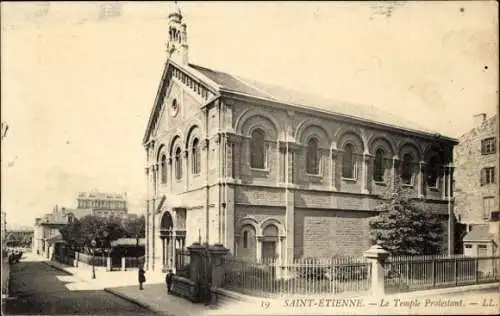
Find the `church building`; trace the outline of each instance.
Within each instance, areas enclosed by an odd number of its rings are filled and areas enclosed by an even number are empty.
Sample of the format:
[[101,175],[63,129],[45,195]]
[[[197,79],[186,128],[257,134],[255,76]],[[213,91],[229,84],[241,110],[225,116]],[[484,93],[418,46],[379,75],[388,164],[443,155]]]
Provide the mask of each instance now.
[[421,128],[413,123],[373,107],[344,103],[247,79],[191,63],[188,52],[187,26],[180,11],[177,7],[168,17],[168,55],[143,139],[147,157],[145,169],[147,179],[146,238],[146,269],[159,272],[173,265],[176,251],[197,242],[224,245],[233,255],[254,261],[273,257],[283,261],[301,257],[330,257],[336,255],[359,255],[370,246],[368,220],[378,214],[373,210],[380,201],[380,196],[394,185],[395,179],[400,179],[416,198],[426,202],[427,210],[442,220],[445,231],[443,252],[447,251],[453,235],[451,190],[453,151],[456,140]]

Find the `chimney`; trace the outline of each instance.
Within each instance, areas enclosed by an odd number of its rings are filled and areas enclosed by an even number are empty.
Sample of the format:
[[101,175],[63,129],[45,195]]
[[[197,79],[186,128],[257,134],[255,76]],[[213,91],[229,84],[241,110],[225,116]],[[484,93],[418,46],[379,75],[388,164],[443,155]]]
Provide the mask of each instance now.
[[475,125],[477,126],[481,126],[486,119],[487,117],[486,113],[480,113],[473,116]]

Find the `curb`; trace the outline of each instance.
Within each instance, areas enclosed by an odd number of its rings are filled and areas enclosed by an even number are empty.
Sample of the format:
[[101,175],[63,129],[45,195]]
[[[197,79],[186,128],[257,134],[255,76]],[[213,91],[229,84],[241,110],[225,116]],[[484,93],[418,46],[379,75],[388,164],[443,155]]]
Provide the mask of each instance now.
[[68,271],[62,267],[60,267],[57,265],[56,265],[49,261],[44,261],[45,263],[51,267],[68,275],[73,276],[77,279],[81,281],[89,284],[93,284],[92,281],[89,280],[80,276],[79,275],[72,272]]
[[165,314],[163,313],[165,312],[159,311],[155,309],[149,305],[141,302],[137,300],[118,292],[112,289],[108,288],[104,288],[104,291],[108,293],[112,294],[121,298],[138,306],[146,309],[153,312],[161,314]]
[[391,294],[384,296],[389,298],[395,296],[412,296],[416,297],[420,296],[439,295],[453,294],[453,293],[469,291],[476,291],[493,288],[500,288],[500,282],[495,282],[493,283],[479,284],[469,285],[454,287],[438,289],[426,290],[417,291],[401,293]]
[[73,273],[66,270],[65,269],[53,264],[52,263],[48,261],[44,261],[47,265],[57,270],[72,276],[74,275]]

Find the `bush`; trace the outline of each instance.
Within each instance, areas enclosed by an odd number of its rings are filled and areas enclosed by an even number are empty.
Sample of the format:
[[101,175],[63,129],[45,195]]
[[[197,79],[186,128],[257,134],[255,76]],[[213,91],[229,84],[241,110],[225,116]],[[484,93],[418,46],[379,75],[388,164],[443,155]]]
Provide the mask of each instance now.
[[298,277],[303,278],[309,280],[320,280],[327,279],[327,273],[329,268],[325,266],[318,266],[320,265],[317,258],[306,257],[302,262],[300,266],[297,269]]
[[368,275],[368,267],[364,265],[359,265],[351,264],[353,265],[340,266],[336,266],[335,269],[335,274],[334,276],[335,280],[343,281],[343,282],[355,280],[363,280],[367,279]]

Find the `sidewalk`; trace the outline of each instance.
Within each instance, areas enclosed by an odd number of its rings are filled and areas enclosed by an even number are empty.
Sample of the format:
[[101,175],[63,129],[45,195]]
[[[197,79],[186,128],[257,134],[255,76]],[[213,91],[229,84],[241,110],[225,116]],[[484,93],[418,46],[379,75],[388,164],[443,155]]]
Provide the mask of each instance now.
[[[97,289],[103,289],[107,287],[112,287],[132,285],[137,285],[137,269],[126,271],[105,271],[105,268],[99,267],[95,267],[95,274],[96,278],[92,280],[92,268],[87,266],[77,267],[70,266],[54,261],[50,261],[44,260],[47,264],[57,269],[73,276],[80,280],[93,285]],[[148,280],[149,283],[162,283],[162,280],[154,279]]]
[[159,273],[146,273],[146,277],[147,281],[144,285],[144,290],[139,290],[137,280],[137,270],[125,271],[113,271],[107,272],[103,269],[96,269],[96,279],[91,279],[91,268],[83,267],[78,268],[41,258],[37,258],[41,261],[59,270],[75,277],[83,282],[88,283],[93,289],[106,291],[152,311],[160,314],[181,316],[200,315],[206,315],[210,313],[210,308],[202,304],[195,304],[183,298],[167,294],[166,292],[163,275]]
[[117,287],[109,288],[105,288],[105,291],[112,293],[122,298],[152,311],[162,314],[180,316],[205,315],[211,314],[210,307],[200,304],[196,304],[191,302],[186,299],[176,296],[167,294],[165,284],[146,284],[143,290],[139,290],[138,285]]
[[[137,277],[137,271],[116,271],[110,272],[96,271],[96,279],[90,279],[90,269],[82,269],[66,266],[59,263],[45,261],[50,265],[74,275],[83,281],[92,284],[97,288],[104,290],[159,314],[182,316],[201,315],[293,315],[306,314],[329,315],[333,313],[350,315],[355,314],[376,315],[383,314],[387,315],[404,314],[464,314],[481,312],[486,315],[498,310],[498,295],[494,296],[486,293],[470,292],[487,289],[498,289],[499,283],[484,284],[471,286],[386,295],[382,298],[377,298],[364,295],[354,295],[346,297],[342,295],[330,295],[299,296],[276,298],[256,298],[246,301],[227,300],[215,308],[193,303],[183,298],[167,294],[161,273],[146,275],[147,281],[143,290],[138,290]],[[428,300],[435,300],[436,304],[444,304],[450,300],[463,300],[460,306],[448,307],[431,305],[426,306]],[[395,300],[403,300],[409,302],[415,302],[416,306],[404,307],[395,305]],[[485,297],[494,299],[496,306],[481,306]],[[362,305],[358,307],[340,306],[346,302],[351,303],[358,303]],[[381,299],[390,303],[386,306],[381,306]],[[331,304],[341,304],[335,306]]]

